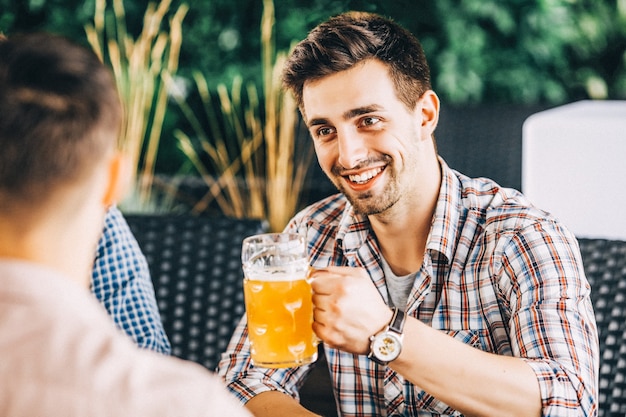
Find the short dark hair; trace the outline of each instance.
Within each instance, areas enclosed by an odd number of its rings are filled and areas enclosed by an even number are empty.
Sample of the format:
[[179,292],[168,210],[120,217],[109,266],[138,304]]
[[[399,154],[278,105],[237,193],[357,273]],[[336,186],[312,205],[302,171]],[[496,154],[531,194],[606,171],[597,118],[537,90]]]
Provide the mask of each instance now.
[[430,71],[422,46],[417,38],[394,21],[376,14],[363,12],[348,12],[332,18],[314,28],[305,39],[296,45],[285,65],[283,72],[283,87],[292,91],[299,107],[303,111],[302,93],[305,82],[319,79],[337,72],[349,69],[358,63],[368,59],[376,59],[388,65],[398,98],[412,110],[423,93],[431,88]]
[[113,148],[119,135],[122,116],[122,107],[111,73],[92,51],[65,38],[53,34],[38,33],[13,36],[0,41],[0,201],[0,208],[17,204],[42,202],[55,186],[75,181],[88,172],[90,167],[101,159],[105,152]]

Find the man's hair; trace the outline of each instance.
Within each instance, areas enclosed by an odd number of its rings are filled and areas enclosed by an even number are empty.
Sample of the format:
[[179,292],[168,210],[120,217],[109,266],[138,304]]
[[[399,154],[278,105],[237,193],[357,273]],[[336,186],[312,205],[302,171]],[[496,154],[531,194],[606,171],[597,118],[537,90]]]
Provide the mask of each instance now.
[[92,51],[56,35],[40,33],[21,35],[0,40],[0,201],[0,209],[26,203],[35,203],[45,201],[56,186],[76,182],[114,146],[119,132],[122,114],[121,104],[111,74]]
[[329,75],[346,70],[367,59],[376,59],[388,65],[391,77],[398,97],[411,111],[423,93],[431,88],[430,70],[421,45],[417,38],[405,29],[391,20],[376,14],[361,12],[348,12],[332,18],[313,29],[304,40],[297,44],[286,63],[283,72],[283,86],[292,91],[299,107],[303,111],[303,100],[302,93],[305,82],[314,81]]

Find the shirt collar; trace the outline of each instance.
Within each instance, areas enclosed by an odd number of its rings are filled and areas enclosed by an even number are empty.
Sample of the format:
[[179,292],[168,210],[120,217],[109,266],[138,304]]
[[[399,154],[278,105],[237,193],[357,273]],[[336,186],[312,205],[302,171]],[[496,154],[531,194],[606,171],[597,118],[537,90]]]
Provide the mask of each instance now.
[[342,247],[345,254],[356,253],[367,241],[370,236],[371,230],[369,219],[365,216],[355,212],[354,207],[348,202],[340,220],[337,236],[337,239]]
[[427,245],[427,250],[435,251],[443,254],[448,262],[452,259],[458,238],[458,231],[461,214],[463,211],[461,195],[462,193],[462,187],[459,179],[442,158],[439,159],[442,175],[442,181]]

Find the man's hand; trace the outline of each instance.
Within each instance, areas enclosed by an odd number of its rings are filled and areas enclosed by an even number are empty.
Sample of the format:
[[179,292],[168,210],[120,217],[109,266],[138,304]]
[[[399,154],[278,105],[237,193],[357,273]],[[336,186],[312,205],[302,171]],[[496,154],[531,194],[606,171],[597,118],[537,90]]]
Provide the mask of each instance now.
[[392,313],[364,268],[340,267],[336,266],[315,270],[311,273],[313,294],[314,316],[313,328],[318,337],[328,344],[341,350],[357,354],[367,354],[369,350],[369,337],[383,329],[390,321]]

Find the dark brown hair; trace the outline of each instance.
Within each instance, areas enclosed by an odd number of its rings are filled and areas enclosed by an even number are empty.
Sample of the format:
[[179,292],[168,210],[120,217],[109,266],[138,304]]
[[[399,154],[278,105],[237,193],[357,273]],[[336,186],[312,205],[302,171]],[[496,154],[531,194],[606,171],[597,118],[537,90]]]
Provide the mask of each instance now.
[[59,36],[41,33],[16,36],[0,41],[0,201],[0,208],[11,206],[10,199],[14,204],[42,202],[56,185],[70,183],[80,178],[114,146],[119,132],[122,112],[121,105],[110,71],[103,65],[92,51]]
[[388,65],[398,98],[411,110],[425,91],[431,89],[430,72],[422,47],[418,39],[405,29],[391,20],[376,14],[361,12],[348,12],[332,18],[313,29],[304,40],[297,44],[286,63],[283,72],[283,86],[293,92],[299,107],[303,111],[302,92],[305,82],[319,79],[332,74],[349,69],[358,63],[368,59],[376,59]]

